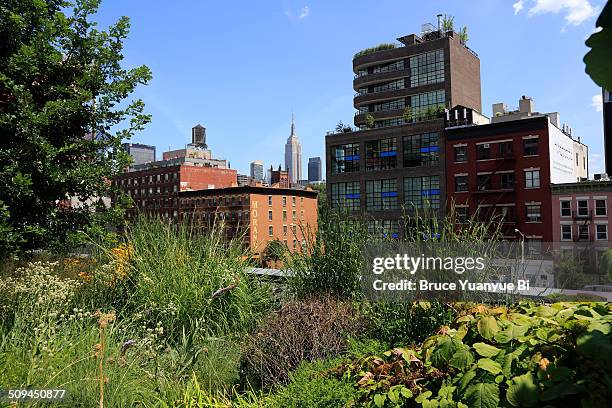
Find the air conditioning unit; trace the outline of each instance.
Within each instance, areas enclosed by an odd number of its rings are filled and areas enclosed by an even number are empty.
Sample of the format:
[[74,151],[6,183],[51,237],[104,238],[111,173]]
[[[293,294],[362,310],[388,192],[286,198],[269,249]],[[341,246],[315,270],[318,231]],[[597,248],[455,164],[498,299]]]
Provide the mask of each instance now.
[[490,148],[490,144],[489,143],[485,143],[484,145],[483,143],[483,146],[486,150],[486,148]]

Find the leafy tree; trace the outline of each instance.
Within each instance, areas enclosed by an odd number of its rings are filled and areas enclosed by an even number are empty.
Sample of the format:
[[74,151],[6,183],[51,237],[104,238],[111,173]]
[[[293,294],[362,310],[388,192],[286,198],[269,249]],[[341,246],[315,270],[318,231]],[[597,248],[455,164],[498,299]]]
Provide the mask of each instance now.
[[373,128],[375,120],[374,121],[374,116],[369,113],[365,115],[365,118],[366,124],[368,128]]
[[277,262],[283,259],[288,250],[288,249],[284,242],[278,239],[273,240],[269,241],[265,249],[264,255],[266,259],[272,261]]
[[607,2],[601,14],[596,22],[596,26],[602,28],[601,31],[594,33],[586,40],[586,45],[592,49],[585,55],[584,60],[587,74],[600,86],[608,90],[612,90],[612,2]]
[[[121,66],[124,41],[128,34],[130,25],[127,17],[123,17],[105,31],[97,29],[91,17],[98,9],[100,0],[4,0],[0,6],[0,202],[2,206],[0,227],[12,233],[0,236],[0,256],[15,249],[22,250],[36,249],[69,243],[77,231],[104,231],[107,223],[121,218],[121,210],[105,208],[100,197],[109,197],[114,192],[109,180],[129,164],[129,157],[121,148],[122,139],[128,139],[150,121],[150,116],[143,113],[144,103],[140,100],[125,101],[138,84],[146,84],[151,78],[150,70],[145,66],[127,69]],[[77,206],[67,206],[69,197],[79,201]]]

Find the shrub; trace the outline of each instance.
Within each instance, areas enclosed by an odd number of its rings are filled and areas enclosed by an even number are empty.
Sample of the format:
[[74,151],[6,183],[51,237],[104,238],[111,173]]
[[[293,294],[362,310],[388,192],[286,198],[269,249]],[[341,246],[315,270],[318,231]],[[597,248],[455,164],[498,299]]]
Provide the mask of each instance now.
[[374,302],[361,304],[360,312],[368,323],[363,335],[387,343],[392,347],[420,342],[432,334],[442,326],[450,324],[454,319],[454,314],[451,308],[437,301],[430,302]]
[[575,304],[558,303],[551,306],[523,303],[511,308],[500,307],[490,308],[480,305],[462,312],[451,327],[444,327],[416,348],[396,348],[378,357],[366,356],[338,367],[336,374],[344,378],[350,376],[361,393],[360,403],[364,405],[374,403],[377,407],[398,406],[426,406],[487,407],[510,406],[532,407],[539,406],[562,406],[605,407],[612,393],[607,376],[612,359],[612,337],[611,328],[612,304],[592,303]]
[[289,372],[297,368],[300,363],[336,356],[347,348],[347,336],[358,334],[362,325],[350,303],[338,301],[328,298],[286,302],[280,310],[272,314],[246,341],[243,354],[244,361],[245,379],[252,384],[267,388],[277,384],[287,383]]
[[397,47],[397,45],[393,43],[382,43],[377,46],[364,49],[360,51],[355,54],[354,55],[353,59],[376,52],[386,50],[393,49]]

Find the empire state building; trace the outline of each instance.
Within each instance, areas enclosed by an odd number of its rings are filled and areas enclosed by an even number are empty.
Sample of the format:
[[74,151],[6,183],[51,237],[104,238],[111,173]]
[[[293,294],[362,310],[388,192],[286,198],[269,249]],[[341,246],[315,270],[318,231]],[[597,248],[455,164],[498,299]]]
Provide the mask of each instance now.
[[302,164],[301,145],[295,132],[295,125],[293,116],[292,114],[291,133],[285,145],[285,167],[288,172],[288,176],[290,183],[296,183],[302,179]]

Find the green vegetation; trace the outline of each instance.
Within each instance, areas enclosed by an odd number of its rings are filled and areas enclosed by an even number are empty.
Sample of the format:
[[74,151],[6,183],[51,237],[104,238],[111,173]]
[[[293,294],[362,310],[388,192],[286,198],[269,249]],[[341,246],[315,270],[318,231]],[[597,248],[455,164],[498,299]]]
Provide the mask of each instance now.
[[586,72],[593,80],[598,85],[608,90],[612,89],[612,56],[610,52],[610,48],[612,43],[612,3],[607,2],[603,9],[601,14],[596,22],[596,26],[601,28],[601,30],[592,34],[586,41],[587,47],[591,48],[584,58]]
[[[121,142],[128,139],[150,121],[150,117],[143,113],[144,105],[141,100],[125,100],[139,84],[146,84],[152,77],[146,65],[129,69],[122,67],[123,58],[122,48],[129,31],[129,20],[124,17],[106,30],[98,30],[91,18],[98,10],[99,0],[47,0],[43,1],[4,1],[0,11],[0,130],[4,142],[0,154],[0,258],[21,250],[65,247],[80,243],[83,231],[90,235],[106,234],[105,225],[122,221],[122,213],[119,206],[107,209],[100,197],[110,197],[114,190],[107,181],[129,164],[129,157],[121,148]],[[70,198],[78,199],[81,205],[71,207],[60,204]]]
[[370,54],[375,52],[387,50],[396,48],[398,46],[394,43],[383,43],[373,47],[367,48],[356,53],[353,58],[354,59]]

